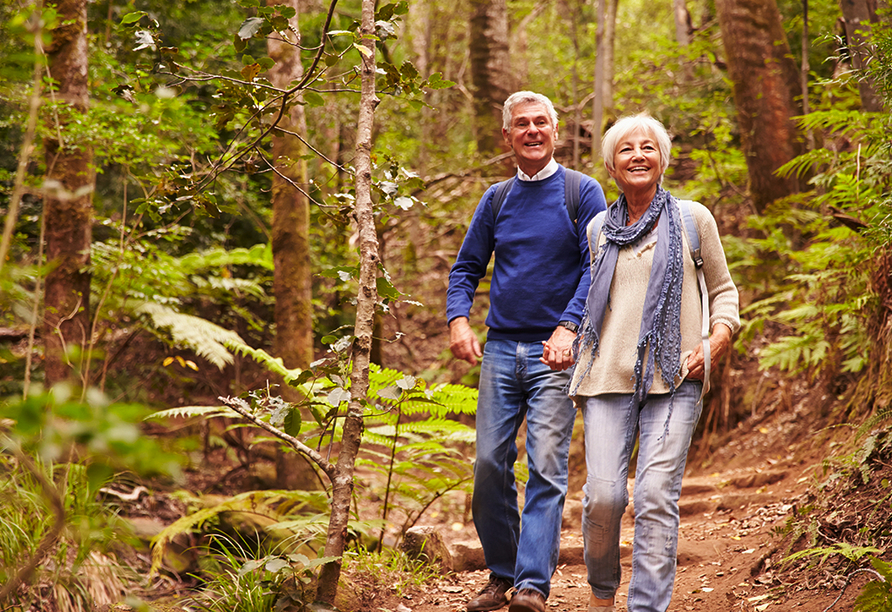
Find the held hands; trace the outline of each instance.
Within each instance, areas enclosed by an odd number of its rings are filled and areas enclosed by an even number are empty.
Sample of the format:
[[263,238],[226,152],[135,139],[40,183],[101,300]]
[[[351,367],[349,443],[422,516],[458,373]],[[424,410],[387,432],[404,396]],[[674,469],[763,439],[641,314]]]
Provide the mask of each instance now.
[[547,365],[553,370],[558,371],[562,371],[571,367],[574,363],[572,355],[572,346],[576,337],[575,333],[562,326],[558,326],[548,341],[543,342],[543,355],[540,359],[541,362]]
[[[731,331],[725,324],[717,323],[713,328],[709,340],[710,344],[711,368],[715,367],[722,355],[726,352],[730,345],[731,337]],[[686,364],[688,369],[687,379],[703,380],[704,372],[704,359],[702,342],[700,343],[692,353],[688,356]]]
[[470,326],[467,318],[460,317],[453,320],[449,325],[450,331],[450,349],[454,357],[468,362],[473,365],[477,364],[479,359],[482,355],[481,347],[476,335]]

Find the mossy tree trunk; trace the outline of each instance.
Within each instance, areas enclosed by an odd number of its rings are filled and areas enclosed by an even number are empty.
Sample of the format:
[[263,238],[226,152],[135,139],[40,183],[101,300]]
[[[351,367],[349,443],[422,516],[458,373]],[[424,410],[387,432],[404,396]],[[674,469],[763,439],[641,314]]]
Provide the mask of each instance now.
[[471,12],[469,32],[470,44],[470,65],[474,114],[474,128],[478,151],[482,156],[493,156],[506,150],[501,134],[502,120],[502,105],[513,89],[510,67],[507,8],[506,0],[471,0]]
[[90,339],[90,260],[92,229],[92,199],[95,183],[92,148],[82,143],[66,141],[64,125],[88,108],[87,0],[63,0],[57,3],[49,2],[58,12],[58,24],[51,32],[52,39],[47,51],[50,75],[55,84],[44,99],[62,104],[52,116],[59,122],[44,140],[45,153],[47,194],[44,205],[46,228],[46,254],[50,269],[46,279],[44,305],[45,376],[48,385],[70,378],[75,371],[67,359],[72,348],[88,346]]
[[801,108],[794,99],[799,92],[799,74],[793,60],[782,23],[776,0],[717,0],[716,5],[729,75],[732,81],[742,147],[747,163],[751,196],[757,212],[762,213],[772,201],[799,191],[800,186],[796,177],[784,178],[774,174],[778,168],[804,151],[802,136],[791,118],[801,113]]
[[[870,60],[869,37],[872,23],[877,22],[877,0],[838,0],[842,12],[848,48],[853,68],[860,70],[864,69]],[[883,112],[883,101],[876,92],[873,81],[867,78],[858,78],[858,84],[863,110],[871,112]]]
[[[289,108],[280,121],[272,139],[272,162],[274,169],[272,176],[272,245],[274,264],[275,320],[276,324],[275,353],[288,368],[307,368],[313,360],[311,269],[309,235],[308,173],[304,145],[295,134],[307,135],[305,111],[298,99],[289,100]],[[296,13],[290,20],[290,39],[274,36],[267,37],[268,54],[276,63],[268,73],[271,84],[285,90],[304,77],[304,69],[300,59],[299,0],[268,0],[271,5],[285,4],[295,9]],[[317,488],[318,482],[311,467],[300,455],[279,449],[277,456],[277,486],[286,489],[300,489]],[[295,389],[281,385],[282,396],[286,401],[297,402],[303,399]]]

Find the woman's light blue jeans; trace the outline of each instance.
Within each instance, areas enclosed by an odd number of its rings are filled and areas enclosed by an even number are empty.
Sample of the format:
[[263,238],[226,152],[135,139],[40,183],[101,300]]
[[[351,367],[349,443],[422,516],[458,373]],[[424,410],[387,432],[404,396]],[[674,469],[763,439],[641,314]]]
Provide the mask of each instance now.
[[[483,549],[486,563],[493,576],[511,580],[516,588],[534,588],[547,597],[550,591],[550,581],[558,562],[562,511],[567,489],[569,448],[575,416],[574,403],[567,397],[568,372],[555,372],[539,361],[543,348],[541,342],[529,343],[490,339],[485,345],[481,371],[476,419],[476,458],[474,470],[473,517]],[[529,472],[522,517],[519,513],[514,467],[518,454],[516,437],[525,417],[527,422],[526,447]]]
[[674,585],[679,524],[678,504],[688,449],[701,411],[699,400],[701,385],[698,381],[686,381],[675,391],[670,415],[670,394],[649,394],[643,405],[631,405],[631,394],[608,394],[586,398],[583,410],[587,472],[583,505],[584,556],[588,572],[588,581],[596,598],[605,599],[613,598],[620,584],[621,572],[619,544],[622,516],[629,501],[627,483],[630,458],[638,433],[639,446],[633,494],[635,522],[631,578],[627,604],[628,612],[665,612],[669,605]]

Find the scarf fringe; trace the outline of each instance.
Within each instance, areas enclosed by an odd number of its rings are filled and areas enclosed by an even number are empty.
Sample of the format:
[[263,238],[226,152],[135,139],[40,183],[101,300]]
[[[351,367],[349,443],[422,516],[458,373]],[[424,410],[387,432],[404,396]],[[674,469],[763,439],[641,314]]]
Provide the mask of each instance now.
[[[578,365],[580,356],[587,354],[589,359],[584,371],[576,373],[576,383],[570,391],[574,396],[581,383],[589,374],[599,353],[600,331],[605,311],[609,304],[609,291],[619,249],[637,243],[656,226],[665,243],[658,246],[644,303],[633,377],[632,404],[644,402],[652,386],[655,368],[659,367],[662,380],[670,390],[670,407],[664,432],[666,436],[675,392],[675,379],[680,369],[681,340],[680,319],[683,276],[683,244],[680,213],[675,199],[660,186],[646,213],[633,225],[627,227],[628,213],[624,195],[608,211],[602,231],[608,242],[599,247],[597,255],[591,266],[593,280],[579,332],[573,346],[573,355]],[[657,221],[662,218],[666,221],[665,226],[657,225]],[[654,271],[663,277],[654,279]],[[604,291],[608,295],[595,295]]]

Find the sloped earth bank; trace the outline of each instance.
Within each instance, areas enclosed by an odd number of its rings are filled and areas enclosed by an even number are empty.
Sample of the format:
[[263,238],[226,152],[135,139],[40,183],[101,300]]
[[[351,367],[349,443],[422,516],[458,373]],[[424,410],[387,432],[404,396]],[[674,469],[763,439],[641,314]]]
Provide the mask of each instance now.
[[[802,505],[823,459],[828,456],[833,443],[825,436],[809,436],[795,444],[785,435],[801,416],[794,413],[768,421],[752,418],[750,425],[744,424],[714,456],[712,466],[720,462],[726,466],[721,472],[692,468],[685,478],[680,506],[682,516],[678,552],[678,572],[670,611],[809,612],[849,612],[863,585],[872,577],[861,572],[846,585],[847,575],[823,566],[792,574],[779,571],[779,563],[789,552],[789,542],[784,540],[783,529],[797,505]],[[428,612],[463,611],[466,603],[486,582],[488,574],[482,567],[482,556],[472,525],[442,524],[437,531],[445,540],[457,566],[469,569],[447,575],[409,596],[395,597],[382,590],[367,610]],[[581,519],[581,493],[571,494],[565,508],[560,561],[547,605],[550,610],[586,610],[589,592],[582,556]],[[633,533],[630,503],[622,531],[623,582],[619,592],[617,610],[624,611],[631,568],[631,545]]]

